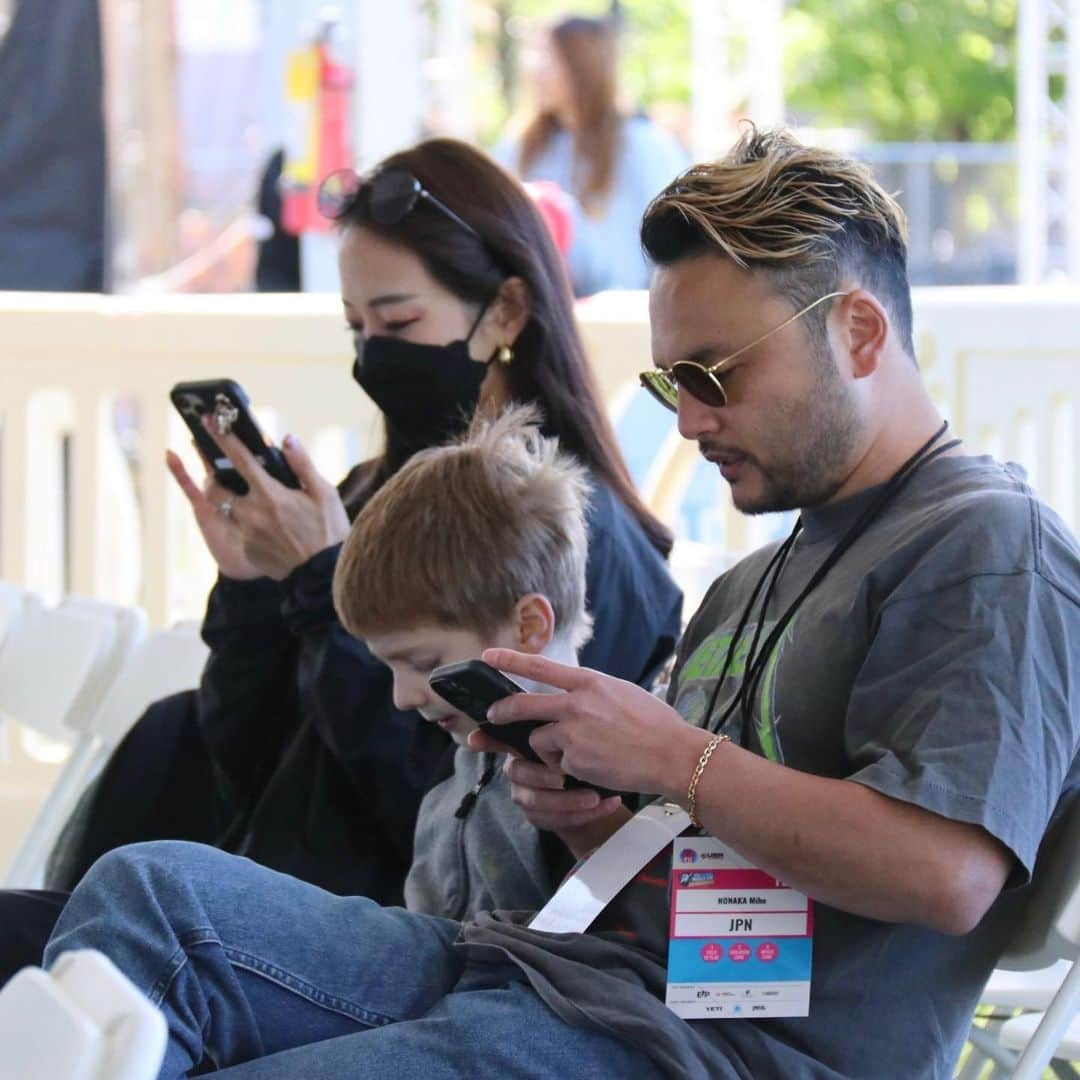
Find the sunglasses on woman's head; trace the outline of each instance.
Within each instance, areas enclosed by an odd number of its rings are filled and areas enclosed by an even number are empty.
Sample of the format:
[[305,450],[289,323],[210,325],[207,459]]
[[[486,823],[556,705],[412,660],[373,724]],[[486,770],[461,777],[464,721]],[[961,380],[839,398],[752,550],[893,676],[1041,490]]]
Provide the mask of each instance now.
[[703,365],[690,360],[676,362],[668,370],[652,369],[640,373],[640,382],[661,404],[672,411],[677,411],[680,387],[700,402],[711,407],[721,407],[727,404],[727,396],[720,377],[733,361],[785,328],[822,303],[847,294],[843,291],[826,294],[742,348],[711,365]]
[[364,189],[367,194],[367,208],[372,220],[379,225],[392,226],[401,222],[416,206],[422,198],[437,210],[479,239],[477,230],[424,188],[417,178],[404,169],[384,169],[365,180],[351,169],[342,169],[329,174],[320,185],[317,196],[318,211],[325,217],[336,220]]

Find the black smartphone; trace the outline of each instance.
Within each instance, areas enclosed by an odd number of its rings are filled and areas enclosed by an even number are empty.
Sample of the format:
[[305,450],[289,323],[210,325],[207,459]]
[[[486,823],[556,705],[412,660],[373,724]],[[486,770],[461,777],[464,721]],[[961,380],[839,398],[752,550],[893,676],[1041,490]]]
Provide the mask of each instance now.
[[546,722],[529,720],[497,725],[490,723],[487,718],[488,709],[502,698],[525,691],[522,687],[494,668],[479,659],[441,666],[429,675],[429,685],[441,697],[480,726],[486,734],[518,752],[529,761],[542,764],[542,760],[532,748],[528,740],[531,733]]
[[[529,742],[530,734],[550,721],[526,720],[505,724],[491,724],[487,718],[488,709],[498,701],[513,694],[525,692],[524,688],[482,660],[471,660],[442,666],[434,670],[429,677],[429,685],[441,697],[475,722],[490,737],[517,751],[525,759],[538,764],[544,764]],[[594,788],[603,796],[615,794],[567,774],[565,788]]]
[[177,383],[170,392],[170,399],[191,432],[205,460],[211,462],[216,480],[229,490],[239,495],[248,494],[248,484],[223,453],[203,424],[203,417],[210,416],[213,432],[224,435],[231,433],[238,437],[270,475],[288,487],[299,488],[299,482],[279,449],[269,444],[258,427],[250,410],[249,398],[240,385],[230,378]]

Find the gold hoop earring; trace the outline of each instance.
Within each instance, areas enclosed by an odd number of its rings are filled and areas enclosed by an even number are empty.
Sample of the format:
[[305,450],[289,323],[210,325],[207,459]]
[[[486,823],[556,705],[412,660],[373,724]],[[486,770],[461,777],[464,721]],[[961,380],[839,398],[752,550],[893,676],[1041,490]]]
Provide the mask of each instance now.
[[514,360],[514,351],[510,345],[504,344],[497,349],[496,358],[499,363],[505,365],[509,365]]

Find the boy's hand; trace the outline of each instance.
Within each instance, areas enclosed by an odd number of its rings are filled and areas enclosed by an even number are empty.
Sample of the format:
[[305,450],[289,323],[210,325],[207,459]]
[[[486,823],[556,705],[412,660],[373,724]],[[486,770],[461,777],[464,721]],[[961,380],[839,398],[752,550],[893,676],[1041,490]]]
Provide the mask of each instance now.
[[535,828],[555,832],[577,858],[583,858],[607,839],[625,823],[631,815],[618,795],[602,798],[596,791],[589,789],[562,790],[566,778],[559,770],[536,764],[511,756],[504,765],[504,770],[511,782],[511,797]]
[[[504,770],[510,782],[512,799],[521,809],[527,820],[538,830],[555,832],[577,858],[584,857],[616,831],[631,816],[618,795],[602,798],[595,790],[584,788],[564,791],[565,775],[560,770],[524,760],[511,750],[505,759]],[[506,752],[508,748],[477,729],[469,734],[468,744],[470,749],[480,752]]]
[[564,790],[566,776],[559,769],[524,760],[511,748],[478,729],[469,733],[468,745],[471,750],[507,754],[503,768],[511,784],[511,798],[523,811],[528,820],[538,829],[558,832],[588,824],[611,813],[622,801],[617,795],[603,800],[595,790],[584,788]]

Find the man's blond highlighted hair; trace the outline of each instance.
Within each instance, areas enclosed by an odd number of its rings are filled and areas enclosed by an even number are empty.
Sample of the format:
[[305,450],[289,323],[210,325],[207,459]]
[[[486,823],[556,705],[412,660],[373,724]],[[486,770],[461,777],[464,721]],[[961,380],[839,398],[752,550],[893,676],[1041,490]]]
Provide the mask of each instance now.
[[345,628],[358,637],[432,623],[488,635],[510,618],[518,601],[530,593],[544,594],[554,609],[557,636],[577,648],[588,639],[592,623],[585,610],[586,512],[590,489],[583,468],[540,433],[535,407],[514,407],[493,420],[477,419],[461,442],[417,453],[373,496],[356,519],[340,555],[333,583],[334,604]]
[[[895,199],[882,188],[866,165],[832,151],[802,144],[786,129],[761,130],[749,125],[730,151],[718,161],[693,166],[664,189],[647,208],[642,225],[642,243],[651,259],[662,266],[709,250],[726,257],[745,269],[763,271],[796,310],[838,288],[849,277],[873,293],[890,312],[902,346],[913,357],[911,301],[907,273],[907,228],[905,214]],[[809,314],[807,325],[823,331],[827,307]]]

